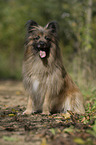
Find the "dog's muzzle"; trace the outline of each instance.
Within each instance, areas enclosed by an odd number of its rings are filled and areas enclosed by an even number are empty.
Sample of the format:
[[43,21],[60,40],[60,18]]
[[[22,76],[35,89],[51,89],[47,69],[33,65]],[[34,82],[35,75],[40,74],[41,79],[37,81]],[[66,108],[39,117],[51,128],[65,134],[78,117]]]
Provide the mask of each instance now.
[[46,43],[44,41],[40,41],[37,45],[38,49],[43,50],[47,47]]
[[40,52],[40,54],[39,54],[41,58],[45,58],[46,56],[46,50],[47,46],[45,42],[44,41],[40,41],[37,46]]

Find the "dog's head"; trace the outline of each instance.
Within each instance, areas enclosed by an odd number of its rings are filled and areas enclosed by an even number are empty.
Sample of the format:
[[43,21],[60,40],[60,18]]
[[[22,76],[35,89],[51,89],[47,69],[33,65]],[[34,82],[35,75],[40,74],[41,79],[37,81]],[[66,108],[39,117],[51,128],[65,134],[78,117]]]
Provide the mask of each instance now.
[[28,45],[32,46],[33,50],[34,48],[33,52],[34,54],[38,54],[42,60],[43,59],[49,57],[50,51],[50,50],[55,43],[56,46],[57,36],[57,30],[58,26],[56,22],[54,21],[49,23],[44,27],[39,26],[35,21],[31,20],[30,19],[27,23],[27,45],[30,46]]

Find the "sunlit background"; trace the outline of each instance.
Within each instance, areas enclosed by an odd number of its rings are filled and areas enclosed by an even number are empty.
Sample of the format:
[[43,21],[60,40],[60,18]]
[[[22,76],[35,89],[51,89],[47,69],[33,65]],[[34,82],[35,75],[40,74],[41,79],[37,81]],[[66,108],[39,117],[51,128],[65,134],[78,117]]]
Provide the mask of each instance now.
[[63,60],[66,68],[69,73],[72,77],[73,79],[79,86],[86,87],[90,86],[94,88],[96,85],[96,0],[40,0],[0,0],[0,79],[13,79],[22,80],[22,62],[24,51],[24,45],[25,39],[26,29],[25,25],[27,21],[31,19],[35,21],[40,25],[44,26],[50,21],[55,20],[58,22],[59,26],[59,32],[60,46],[63,53]]

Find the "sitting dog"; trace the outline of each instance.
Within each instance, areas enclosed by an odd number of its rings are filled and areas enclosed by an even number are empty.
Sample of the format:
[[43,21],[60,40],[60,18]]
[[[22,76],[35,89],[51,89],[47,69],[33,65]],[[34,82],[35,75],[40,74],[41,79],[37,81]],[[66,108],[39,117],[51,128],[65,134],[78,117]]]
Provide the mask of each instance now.
[[42,111],[42,113],[46,114],[58,112],[62,112],[66,113],[68,109],[69,110],[78,113],[83,113],[85,112],[83,104],[83,97],[81,93],[76,85],[66,71],[63,64],[60,50],[58,42],[58,33],[57,35],[58,26],[56,22],[54,21],[49,23],[44,27],[39,26],[35,21],[31,20],[29,20],[27,24],[27,33],[25,45],[25,49],[23,65],[23,80],[24,86],[28,93],[29,97],[27,108],[24,112],[23,114],[30,114],[37,111]]

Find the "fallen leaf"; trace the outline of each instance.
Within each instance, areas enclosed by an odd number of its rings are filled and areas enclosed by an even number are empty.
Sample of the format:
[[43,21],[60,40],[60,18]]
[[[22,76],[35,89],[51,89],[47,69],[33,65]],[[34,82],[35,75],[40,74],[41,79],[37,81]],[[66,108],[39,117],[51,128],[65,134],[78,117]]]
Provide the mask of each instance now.
[[85,141],[83,139],[79,138],[75,138],[74,141],[75,143],[80,144],[85,144]]
[[87,119],[84,117],[82,117],[84,118],[80,121],[83,122]]
[[13,137],[7,136],[3,136],[3,139],[6,141],[13,141],[11,142],[15,141],[18,141],[18,139]]
[[20,91],[16,91],[16,95],[21,95],[21,92]]
[[13,107],[12,110],[14,113],[16,111]]
[[74,131],[74,129],[72,128],[66,128],[62,131],[66,133],[70,133]]
[[15,116],[15,114],[8,114],[9,117],[11,117]]
[[4,107],[8,108],[9,106],[8,105],[4,105]]
[[96,134],[96,120],[95,123],[92,128],[93,128],[93,130]]
[[89,134],[90,134],[95,137],[96,137],[96,133],[95,132],[91,130],[89,130],[85,131]]
[[54,136],[56,134],[55,129],[51,128],[53,129],[50,129],[51,132]]
[[46,139],[47,138],[43,138],[41,144],[42,145],[48,145]]

